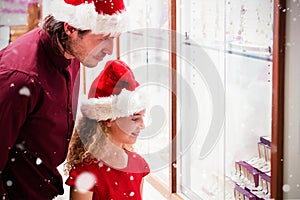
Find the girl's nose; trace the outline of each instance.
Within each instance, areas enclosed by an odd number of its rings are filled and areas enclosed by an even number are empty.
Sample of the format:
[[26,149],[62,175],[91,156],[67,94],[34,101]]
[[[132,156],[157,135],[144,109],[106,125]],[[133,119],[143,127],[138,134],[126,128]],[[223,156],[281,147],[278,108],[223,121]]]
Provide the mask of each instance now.
[[141,119],[139,124],[139,128],[142,129],[146,128],[145,127],[145,125],[143,119]]

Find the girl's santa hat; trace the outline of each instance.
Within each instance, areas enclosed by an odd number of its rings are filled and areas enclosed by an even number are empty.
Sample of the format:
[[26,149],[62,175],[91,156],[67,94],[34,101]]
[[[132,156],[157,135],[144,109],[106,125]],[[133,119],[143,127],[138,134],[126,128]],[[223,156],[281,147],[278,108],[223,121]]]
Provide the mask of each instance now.
[[90,89],[87,100],[83,101],[81,107],[81,111],[83,116],[99,121],[110,119],[116,119],[116,118],[129,116],[140,111],[144,110],[147,106],[148,101],[145,94],[141,90],[138,83],[135,79],[134,75],[130,68],[127,64],[120,60],[112,60],[107,62],[104,69],[100,74],[93,82]]
[[51,4],[50,12],[57,20],[61,21],[66,22],[78,29],[85,30],[92,30],[93,33],[97,34],[101,33],[105,34],[109,33],[113,34],[117,34],[125,31],[127,23],[127,15],[123,1],[124,0],[53,0]]

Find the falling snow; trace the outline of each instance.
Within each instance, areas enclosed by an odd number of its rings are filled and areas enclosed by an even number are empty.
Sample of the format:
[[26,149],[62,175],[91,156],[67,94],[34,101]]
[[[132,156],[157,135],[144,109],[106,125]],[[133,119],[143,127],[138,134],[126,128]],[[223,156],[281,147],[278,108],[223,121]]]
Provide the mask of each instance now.
[[103,162],[101,160],[98,165],[99,167],[103,167]]
[[6,183],[6,185],[10,187],[11,186],[13,185],[13,182],[10,180],[9,179]]
[[16,148],[20,149],[22,152],[25,148],[25,146],[23,144],[19,143],[20,144],[16,144]]
[[36,164],[39,165],[42,163],[42,160],[39,158],[36,159]]
[[289,192],[290,190],[290,185],[286,184],[285,183],[282,187],[282,190],[285,192]]
[[130,197],[134,196],[135,193],[134,192],[130,192],[129,196],[132,196]]
[[75,184],[78,190],[78,191],[83,192],[89,191],[94,185],[96,180],[95,176],[91,173],[87,172],[84,172],[80,174],[76,179]]
[[23,87],[19,90],[19,94],[22,95],[26,96],[30,96],[30,90],[26,87],[25,86]]

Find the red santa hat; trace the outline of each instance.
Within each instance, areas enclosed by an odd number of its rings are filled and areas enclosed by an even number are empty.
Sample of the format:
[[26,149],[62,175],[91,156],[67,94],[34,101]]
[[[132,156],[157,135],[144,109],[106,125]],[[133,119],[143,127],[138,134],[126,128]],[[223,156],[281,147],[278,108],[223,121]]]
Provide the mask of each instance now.
[[85,30],[92,30],[93,33],[97,34],[101,33],[105,34],[109,33],[113,34],[117,34],[125,31],[126,26],[127,22],[127,15],[123,1],[124,0],[53,0],[51,5],[50,12],[57,20],[61,21],[66,22],[78,29]]
[[115,119],[119,117],[124,117],[129,116],[142,110],[146,108],[148,101],[145,94],[140,90],[139,83],[135,79],[134,75],[130,68],[127,64],[120,60],[112,60],[107,62],[104,69],[100,74],[93,82],[90,88],[87,100],[83,101],[81,107],[81,111],[83,116],[100,121],[110,119]]

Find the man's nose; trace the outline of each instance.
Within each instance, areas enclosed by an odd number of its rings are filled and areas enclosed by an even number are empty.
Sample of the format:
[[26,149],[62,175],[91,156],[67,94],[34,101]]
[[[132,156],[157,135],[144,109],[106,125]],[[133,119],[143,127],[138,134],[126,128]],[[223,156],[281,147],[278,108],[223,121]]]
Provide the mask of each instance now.
[[113,51],[114,42],[114,38],[110,38],[106,41],[107,43],[105,46],[104,50],[103,51],[105,54],[112,55]]

